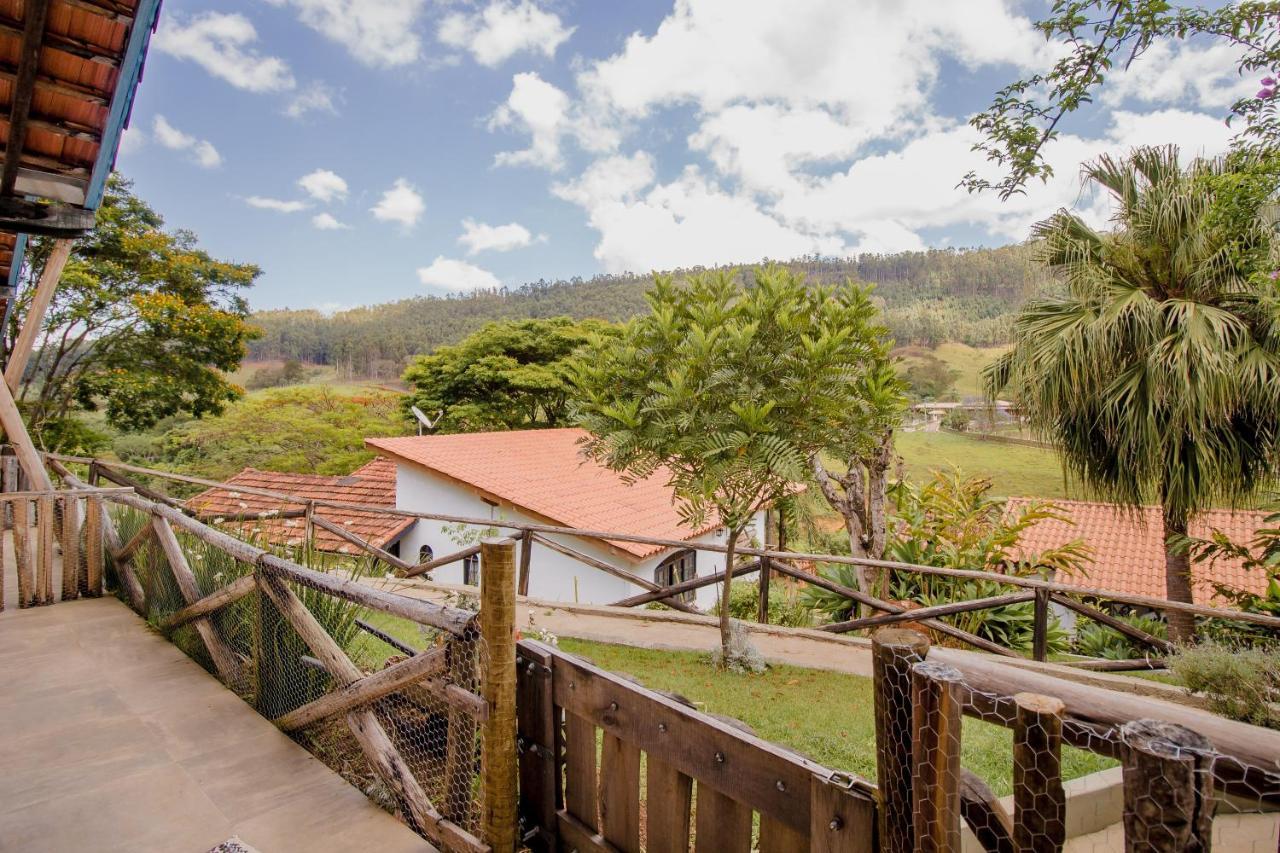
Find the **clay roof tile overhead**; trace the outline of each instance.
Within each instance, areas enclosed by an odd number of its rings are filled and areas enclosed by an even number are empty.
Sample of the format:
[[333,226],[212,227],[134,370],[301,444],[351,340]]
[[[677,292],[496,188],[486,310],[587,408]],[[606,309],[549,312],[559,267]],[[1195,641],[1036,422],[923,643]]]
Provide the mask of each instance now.
[[[366,444],[375,450],[423,467],[562,526],[671,539],[686,540],[718,528],[719,518],[712,517],[694,530],[682,523],[665,468],[645,479],[628,485],[621,475],[582,457],[579,443],[586,433],[578,428],[551,429],[367,439]],[[665,550],[659,546],[609,540],[612,545],[638,559]]]
[[[304,509],[305,504],[238,491],[236,487],[273,491],[304,499],[316,499],[389,508],[395,508],[395,465],[388,460],[376,459],[348,475],[340,476],[283,473],[247,468],[228,480],[226,486],[207,490],[189,499],[186,503],[206,519],[255,513]],[[392,543],[413,523],[412,519],[370,511],[319,507],[317,514],[376,546],[385,547]],[[300,545],[304,534],[304,521],[300,518],[241,521],[241,532],[250,538],[257,537],[277,545]],[[348,554],[361,554],[360,549],[328,531],[316,527],[314,531],[316,546],[321,551]]]
[[[1061,576],[1054,579],[1067,584],[1166,598],[1163,530],[1160,507],[1150,506],[1131,510],[1115,504],[1065,500],[1054,500],[1071,523],[1048,519],[1038,522],[1024,533],[1021,542],[1021,552],[1028,554],[1063,545],[1075,539],[1082,539],[1092,552],[1092,562],[1086,569],[1087,575]],[[1266,578],[1264,572],[1246,570],[1240,560],[1220,559],[1213,562],[1192,563],[1193,595],[1197,603],[1217,603],[1213,584],[1217,583],[1259,594],[1265,592]],[[1214,529],[1220,530],[1236,543],[1248,543],[1268,513],[1258,511],[1211,510],[1200,515],[1190,525],[1189,535],[1208,539]],[[1006,511],[1014,512],[1038,498],[1011,498]]]

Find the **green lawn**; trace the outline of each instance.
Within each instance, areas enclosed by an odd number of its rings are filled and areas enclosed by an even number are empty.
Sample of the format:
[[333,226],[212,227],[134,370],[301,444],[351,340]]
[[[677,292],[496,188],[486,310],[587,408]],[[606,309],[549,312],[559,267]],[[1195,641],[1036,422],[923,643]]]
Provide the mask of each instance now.
[[1065,483],[1060,464],[1052,451],[1034,447],[981,441],[977,439],[952,433],[900,432],[895,437],[895,448],[905,462],[909,479],[920,483],[929,480],[932,471],[957,466],[966,474],[988,477],[993,481],[992,493],[997,496],[1030,496],[1065,499],[1089,499],[1088,493],[1077,485]]
[[[739,675],[713,670],[702,653],[651,650],[562,638],[560,648],[589,659],[602,668],[630,676],[649,687],[678,693],[692,700],[701,710],[733,717],[749,725],[761,737],[787,746],[832,769],[857,773],[874,781],[875,775],[875,743],[871,679],[819,670],[777,666],[760,675]],[[1012,793],[1011,731],[966,718],[963,729],[963,765],[982,777],[1000,797]],[[1112,760],[1066,747],[1063,756],[1064,777],[1075,778],[1115,765]]]

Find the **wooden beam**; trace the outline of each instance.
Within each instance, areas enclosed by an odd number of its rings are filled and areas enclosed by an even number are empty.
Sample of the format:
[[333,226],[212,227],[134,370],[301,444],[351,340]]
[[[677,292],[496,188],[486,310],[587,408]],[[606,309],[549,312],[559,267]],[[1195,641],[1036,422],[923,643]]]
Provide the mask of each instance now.
[[382,670],[363,677],[279,717],[274,721],[278,727],[287,732],[300,730],[335,715],[348,712],[358,707],[367,705],[412,683],[444,672],[446,654],[444,648],[433,648],[398,662]]
[[455,552],[418,564],[408,564],[405,570],[399,577],[410,578],[423,575],[435,569],[480,554],[480,546],[476,544]]
[[915,853],[961,853],[960,805],[962,702],[961,694],[962,675],[951,666],[925,660],[914,664],[911,669],[912,703],[912,792]]
[[[111,68],[117,68],[120,64],[119,56],[115,51],[87,41],[58,33],[44,32],[42,40],[43,44],[57,49],[83,59],[87,59]],[[24,36],[26,30],[25,22],[6,15],[0,15],[0,33],[11,35]]]
[[[485,839],[496,851],[515,850],[518,842],[518,794],[516,688],[516,542],[509,538],[487,538],[481,541],[481,587],[480,628],[487,660],[482,663],[483,678],[481,687],[489,712],[483,727],[481,771],[484,788],[481,821]],[[639,750],[635,754],[636,782],[638,787]],[[636,805],[636,835],[638,840],[638,790]]]
[[914,849],[913,806],[913,773],[912,679],[911,669],[914,664],[925,659],[930,647],[929,640],[919,632],[898,628],[880,629],[872,635],[873,691],[878,787],[881,804],[878,814],[880,846],[887,853],[911,853]]
[[38,71],[40,52],[44,40],[50,0],[25,0],[23,7],[22,36],[17,74],[14,82],[8,118],[9,129],[3,166],[0,170],[0,197],[12,196],[22,152],[25,145],[27,126],[34,90],[35,79]]
[[[180,544],[168,522],[161,517],[152,517],[151,521],[156,537],[160,544],[175,580],[183,597],[189,605],[196,604],[202,597],[201,591]],[[235,653],[218,632],[207,615],[194,622],[194,626],[209,652],[215,667],[225,683],[234,689],[242,687],[243,673],[240,662]]]
[[1063,606],[1115,630],[1126,636],[1139,642],[1167,653],[1173,651],[1175,647],[1169,641],[1159,638],[1099,609],[1062,594],[1051,594],[1051,600]]
[[54,492],[54,487],[52,480],[47,472],[22,419],[20,412],[7,384],[0,382],[0,424],[3,428],[28,480],[36,491]]
[[147,524],[142,526],[126,544],[112,554],[113,559],[119,562],[130,561],[136,552],[155,534],[151,525]]
[[922,621],[937,617],[1025,603],[1036,597],[1034,592],[1021,592],[965,601],[961,601],[911,610],[907,610],[894,614],[884,614],[824,625],[820,626],[820,630],[836,633],[842,633],[859,629],[884,626],[909,621]]
[[313,525],[329,532],[399,569],[409,569],[412,565],[381,548],[373,544],[318,515],[312,515],[312,521]]
[[171,631],[188,623],[207,616],[242,599],[254,591],[257,583],[253,574],[247,574],[176,612],[161,622],[160,628],[165,631]]
[[47,259],[24,318],[22,327],[5,367],[4,380],[10,391],[16,394],[20,386],[36,340],[43,330],[44,320],[75,242],[69,238],[56,241]]
[[128,6],[109,2],[92,2],[92,0],[59,0],[63,5],[101,17],[105,19],[126,25],[133,22],[134,18],[132,13]]
[[[639,576],[549,539],[535,535],[535,540],[543,546],[632,584],[652,592],[660,591],[662,587]],[[663,598],[663,602],[674,609],[689,613],[700,613],[697,608],[672,598]]]
[[[655,601],[659,601],[690,591],[721,582],[726,573],[722,570],[711,574],[694,578],[675,584],[613,602],[610,606],[621,607],[633,607]],[[733,572],[733,578],[759,571],[759,565],[756,561],[736,567]]]

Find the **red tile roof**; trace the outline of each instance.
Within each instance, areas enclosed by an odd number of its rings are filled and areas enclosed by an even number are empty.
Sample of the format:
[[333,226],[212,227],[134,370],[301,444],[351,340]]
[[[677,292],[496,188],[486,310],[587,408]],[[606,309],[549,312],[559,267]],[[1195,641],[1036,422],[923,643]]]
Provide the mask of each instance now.
[[[1163,531],[1160,508],[1153,506],[1130,510],[1116,504],[1063,500],[1053,501],[1073,523],[1046,519],[1038,522],[1023,534],[1020,547],[1027,553],[1034,553],[1081,538],[1092,551],[1092,564],[1087,567],[1087,576],[1064,576],[1055,579],[1068,584],[1164,598],[1166,594]],[[1266,576],[1260,571],[1246,571],[1239,560],[1220,559],[1213,562],[1192,563],[1193,595],[1198,603],[1210,603],[1214,597],[1214,582],[1261,594],[1266,590]],[[1213,529],[1222,530],[1233,542],[1245,543],[1251,540],[1267,514],[1259,511],[1212,510],[1201,514],[1190,526],[1189,535],[1207,539]],[[1006,507],[1014,512],[1037,498],[1011,498]]]
[[[681,520],[665,468],[638,482],[627,484],[621,475],[581,456],[579,442],[586,432],[569,428],[406,437],[365,439],[368,447],[423,467],[562,526],[671,539],[686,540],[719,527],[719,519],[712,517],[698,529],[689,528]],[[643,558],[662,551],[663,547],[610,540],[610,544],[634,557]]]
[[[321,499],[391,508],[395,508],[395,465],[389,460],[378,458],[346,476],[313,475],[273,472],[247,468],[227,481],[227,487],[210,489],[189,499],[186,504],[205,518],[272,511],[300,510],[303,504],[236,491],[235,486],[279,492],[308,499]],[[317,514],[375,545],[385,548],[413,523],[413,519],[367,511],[319,508]],[[240,523],[243,535],[261,537],[276,545],[299,545],[304,534],[304,521],[300,518],[249,520]],[[322,551],[347,554],[361,553],[360,549],[326,530],[316,528],[314,532],[316,547]]]

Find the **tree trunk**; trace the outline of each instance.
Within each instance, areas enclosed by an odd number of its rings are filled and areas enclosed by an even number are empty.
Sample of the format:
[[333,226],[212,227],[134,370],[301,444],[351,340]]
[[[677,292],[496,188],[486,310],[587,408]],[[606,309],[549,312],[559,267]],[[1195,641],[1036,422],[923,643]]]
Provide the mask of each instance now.
[[732,574],[735,557],[736,544],[742,528],[729,529],[726,547],[725,562],[725,575],[722,585],[722,597],[720,607],[720,627],[722,651],[722,663],[726,665],[730,659],[731,634],[730,625],[730,609]]
[[[1176,538],[1185,536],[1187,532],[1187,521],[1171,519],[1166,515],[1164,519],[1164,534],[1166,577],[1166,596],[1169,600],[1185,603],[1193,603],[1190,563],[1190,556],[1185,549],[1175,548],[1173,543]],[[1168,612],[1169,639],[1176,644],[1190,644],[1195,642],[1195,620],[1192,614],[1179,611]]]

